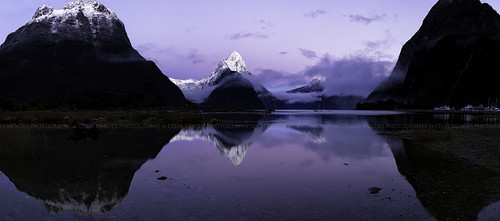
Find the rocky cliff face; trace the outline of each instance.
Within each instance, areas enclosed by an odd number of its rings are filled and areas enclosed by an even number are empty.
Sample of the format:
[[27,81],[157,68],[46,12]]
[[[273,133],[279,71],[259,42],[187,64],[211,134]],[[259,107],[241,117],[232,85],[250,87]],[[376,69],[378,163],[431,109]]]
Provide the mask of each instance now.
[[500,48],[500,16],[492,7],[477,0],[439,0],[426,17],[421,27],[417,32],[403,47],[397,63],[390,77],[379,85],[367,98],[367,102],[392,101],[397,104],[403,104],[410,107],[423,108],[444,105],[459,107],[469,104],[486,104],[489,98],[500,97],[500,92],[497,88],[500,81],[498,52]]
[[51,108],[61,106],[80,108],[136,107],[153,106],[184,107],[185,101],[182,92],[165,76],[161,72],[153,62],[146,61],[131,45],[123,24],[118,18],[114,12],[94,0],[86,2],[80,0],[68,3],[63,9],[57,10],[45,5],[40,7],[30,21],[15,32],[10,34],[0,48],[0,97],[14,99],[30,103],[40,108]]

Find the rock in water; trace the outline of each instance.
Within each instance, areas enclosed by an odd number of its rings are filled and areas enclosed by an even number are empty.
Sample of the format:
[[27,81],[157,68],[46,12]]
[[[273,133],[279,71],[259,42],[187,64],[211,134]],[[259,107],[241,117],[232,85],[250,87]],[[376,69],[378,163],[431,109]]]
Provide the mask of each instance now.
[[368,189],[370,194],[378,194],[382,189],[383,188],[376,187],[372,187]]
[[180,108],[184,107],[185,101],[183,94],[158,68],[153,62],[145,60],[131,45],[124,26],[113,11],[94,0],[86,2],[79,0],[67,4],[63,9],[56,10],[46,5],[41,6],[30,21],[15,32],[10,34],[0,48],[0,97],[18,100],[30,103],[38,108],[56,108],[62,106],[67,106],[75,108],[119,108],[142,107],[146,106]]
[[447,105],[458,108],[471,104],[477,105],[481,104],[487,104],[489,98],[500,97],[500,90],[498,90],[500,64],[498,54],[500,50],[500,16],[491,6],[478,0],[439,0],[429,13],[418,31],[403,47],[397,63],[390,77],[379,85],[367,98],[367,102],[375,102],[388,101],[416,108],[430,108],[436,106]]

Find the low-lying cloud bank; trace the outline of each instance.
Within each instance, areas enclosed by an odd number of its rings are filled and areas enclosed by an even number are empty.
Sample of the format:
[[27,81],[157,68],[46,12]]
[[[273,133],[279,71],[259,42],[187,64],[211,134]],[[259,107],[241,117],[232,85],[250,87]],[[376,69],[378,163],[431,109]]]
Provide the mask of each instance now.
[[382,60],[375,58],[358,55],[337,59],[327,54],[322,57],[315,65],[309,67],[297,74],[285,73],[278,71],[269,69],[261,70],[256,74],[256,78],[266,87],[272,91],[278,98],[286,100],[292,99],[293,97],[283,92],[295,88],[308,84],[310,80],[317,76],[322,76],[326,79],[324,83],[325,91],[321,93],[312,93],[308,95],[293,95],[300,102],[313,102],[318,100],[317,96],[352,95],[366,97],[382,81],[388,77],[395,64],[393,61]]

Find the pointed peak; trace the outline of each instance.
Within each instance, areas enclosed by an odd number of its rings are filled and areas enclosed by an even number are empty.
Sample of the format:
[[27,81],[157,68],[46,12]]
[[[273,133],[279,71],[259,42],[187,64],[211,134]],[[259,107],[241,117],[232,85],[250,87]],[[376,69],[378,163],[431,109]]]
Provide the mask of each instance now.
[[319,82],[317,83],[321,82],[325,82],[326,81],[326,77],[322,76],[318,76],[320,75],[316,76],[315,76],[312,81],[312,83],[315,82]]
[[32,18],[35,19],[42,16],[50,14],[54,11],[54,8],[50,6],[46,5],[43,5],[39,7]]
[[243,60],[241,55],[236,51],[232,51],[229,56],[228,56],[226,60],[230,59],[232,60],[236,60],[234,59],[239,60]]
[[248,73],[245,62],[240,54],[236,51],[232,51],[231,53],[226,59],[222,60],[219,66],[223,68],[227,68],[231,70],[232,71],[243,73]]

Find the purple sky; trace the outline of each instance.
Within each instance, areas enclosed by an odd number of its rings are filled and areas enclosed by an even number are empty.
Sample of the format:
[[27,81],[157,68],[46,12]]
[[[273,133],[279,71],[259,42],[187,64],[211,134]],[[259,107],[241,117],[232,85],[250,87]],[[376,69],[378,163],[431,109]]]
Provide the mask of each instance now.
[[[113,10],[125,24],[133,46],[146,58],[155,61],[167,76],[182,79],[191,78],[200,79],[210,74],[220,60],[228,56],[232,50],[237,50],[243,56],[250,71],[262,80],[264,85],[274,90],[282,89],[302,84],[315,74],[307,70],[317,70],[317,66],[324,67],[335,66],[337,61],[353,60],[358,61],[380,62],[384,67],[396,61],[402,46],[418,29],[427,13],[437,0],[402,1],[398,0],[313,0],[299,0],[295,1],[283,0],[254,0],[250,1],[218,0],[210,1],[188,0],[141,0],[100,0],[104,5]],[[70,0],[4,0],[0,9],[0,39],[4,40],[8,34],[29,21],[38,7],[43,4],[50,5],[57,9],[63,7]],[[338,74],[326,73],[330,69],[325,69],[316,74],[334,77],[342,76]],[[500,1],[484,0],[496,9],[500,8]],[[384,75],[386,72],[372,75]]]

